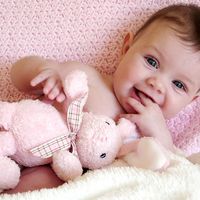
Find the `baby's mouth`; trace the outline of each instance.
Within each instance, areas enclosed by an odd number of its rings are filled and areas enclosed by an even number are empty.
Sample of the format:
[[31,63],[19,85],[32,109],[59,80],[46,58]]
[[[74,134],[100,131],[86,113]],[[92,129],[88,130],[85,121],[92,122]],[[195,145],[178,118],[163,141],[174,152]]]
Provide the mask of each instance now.
[[146,98],[150,99],[153,103],[156,103],[152,97],[145,93],[141,91],[136,88],[135,87],[135,92],[136,96],[140,99],[140,102],[144,102],[142,100],[142,96],[143,94]]

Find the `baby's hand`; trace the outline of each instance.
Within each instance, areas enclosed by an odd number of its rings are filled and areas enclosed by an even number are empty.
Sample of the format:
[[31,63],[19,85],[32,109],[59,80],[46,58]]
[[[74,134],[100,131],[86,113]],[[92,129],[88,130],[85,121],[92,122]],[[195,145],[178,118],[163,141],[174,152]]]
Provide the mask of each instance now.
[[44,69],[33,79],[32,79],[30,84],[34,87],[40,84],[44,85],[43,86],[43,93],[51,100],[55,100],[59,102],[63,102],[65,99],[65,95],[63,91],[62,82],[60,77],[58,73],[55,69],[51,68],[46,68],[48,69]]
[[140,93],[142,102],[137,101],[136,99],[130,98],[128,102],[130,106],[134,108],[134,110],[138,113],[134,114],[126,114],[122,116],[128,119],[136,124],[142,136],[148,136],[153,137],[157,139],[169,149],[173,148],[172,147],[172,141],[170,133],[167,128],[167,126],[165,120],[163,116],[162,111],[158,105],[144,95]]

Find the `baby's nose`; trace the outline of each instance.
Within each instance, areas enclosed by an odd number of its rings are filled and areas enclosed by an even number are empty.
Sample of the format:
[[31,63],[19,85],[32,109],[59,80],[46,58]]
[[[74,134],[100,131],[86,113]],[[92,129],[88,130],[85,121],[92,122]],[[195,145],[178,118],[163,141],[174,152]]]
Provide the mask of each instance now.
[[150,77],[152,78],[148,78],[146,81],[146,82],[150,88],[157,92],[157,93],[161,95],[164,94],[165,90],[163,83],[158,79],[155,77]]

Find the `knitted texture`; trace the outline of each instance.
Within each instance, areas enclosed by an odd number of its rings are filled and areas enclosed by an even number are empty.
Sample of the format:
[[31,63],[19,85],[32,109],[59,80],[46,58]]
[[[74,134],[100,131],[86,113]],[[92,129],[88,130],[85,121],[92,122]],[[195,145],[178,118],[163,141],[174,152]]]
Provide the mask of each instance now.
[[[76,60],[96,67],[100,72],[113,73],[119,61],[122,42],[127,31],[131,31],[135,32],[152,13],[161,8],[174,3],[193,3],[200,4],[198,0],[122,0],[124,1],[116,0],[44,0],[0,0],[0,95],[0,99],[10,101],[17,100],[28,97],[18,91],[12,86],[9,74],[10,67],[13,62],[22,57],[28,55],[37,55],[62,61],[71,60]],[[200,101],[199,99],[190,105],[181,112],[173,119],[167,122],[172,133],[173,139],[176,145],[185,151],[188,155],[192,153],[200,150]]]

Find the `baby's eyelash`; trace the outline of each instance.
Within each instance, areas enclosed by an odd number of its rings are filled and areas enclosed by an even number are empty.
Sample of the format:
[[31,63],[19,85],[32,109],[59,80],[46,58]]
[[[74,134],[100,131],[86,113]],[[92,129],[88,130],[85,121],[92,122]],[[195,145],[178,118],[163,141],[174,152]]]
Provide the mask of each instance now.
[[177,88],[182,90],[186,92],[187,92],[187,87],[182,81],[178,80],[173,80],[172,82]]
[[159,63],[157,59],[152,56],[147,55],[147,56],[144,57],[147,63],[147,64],[156,69],[160,68],[159,67]]

